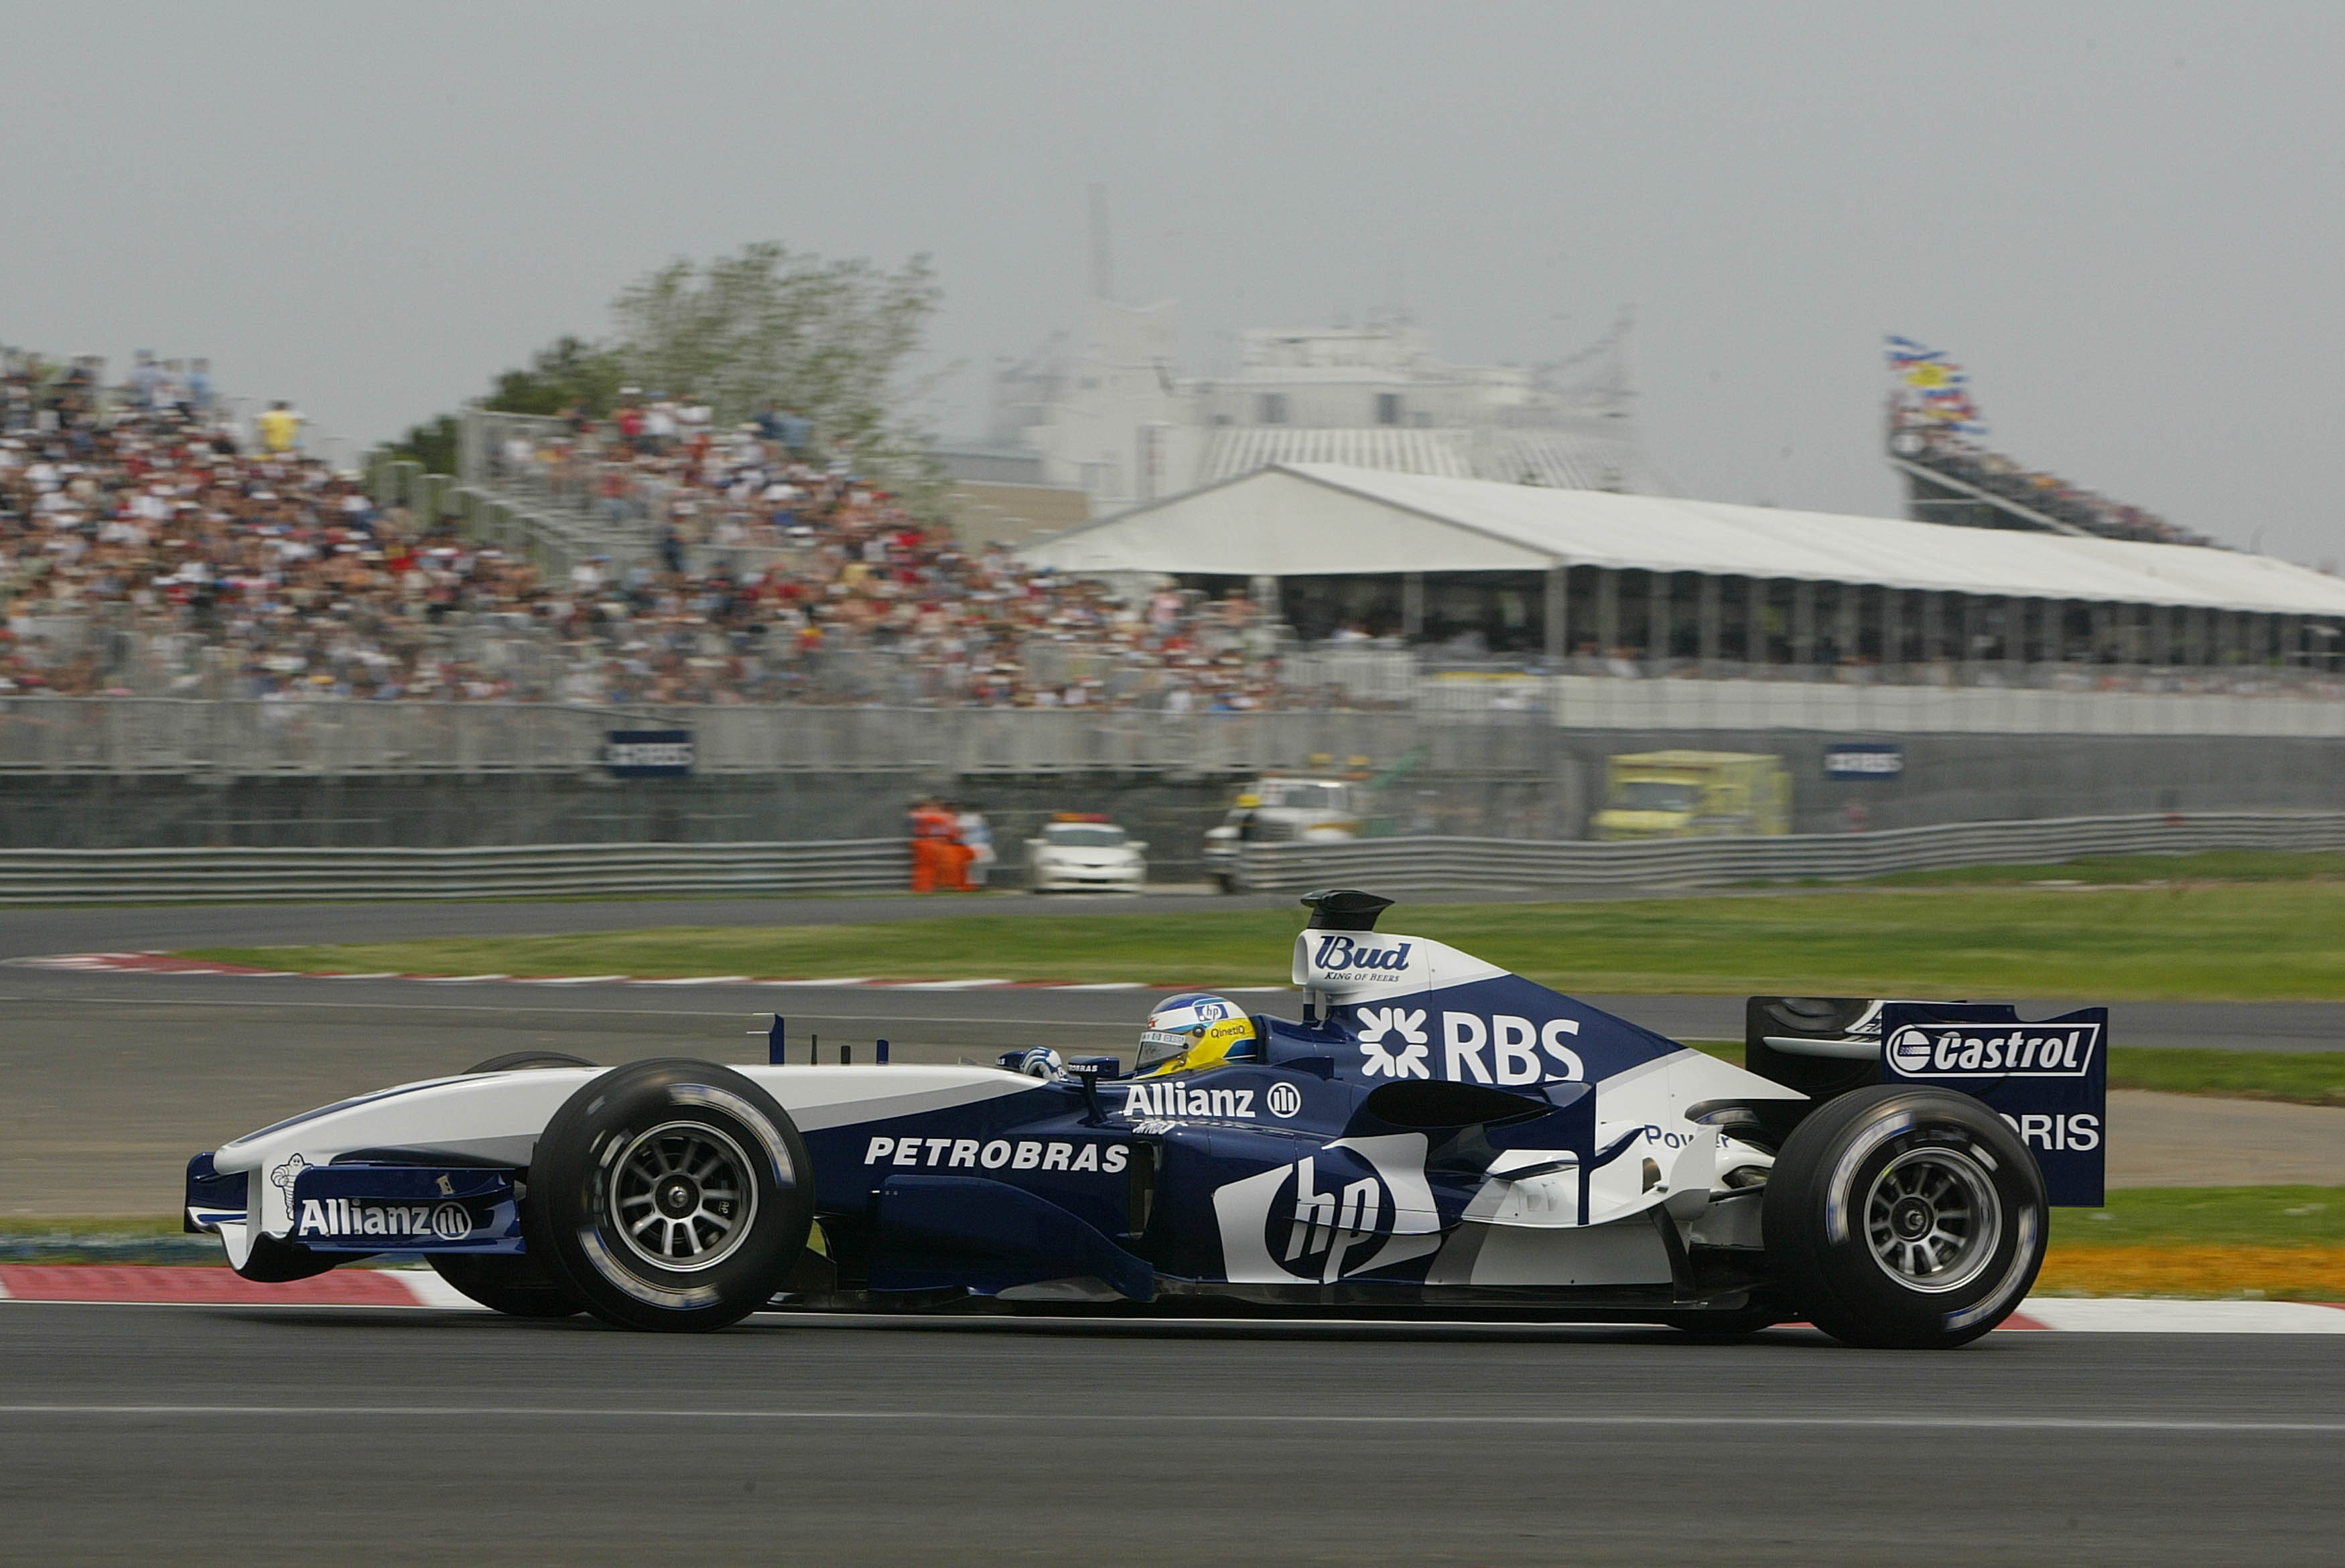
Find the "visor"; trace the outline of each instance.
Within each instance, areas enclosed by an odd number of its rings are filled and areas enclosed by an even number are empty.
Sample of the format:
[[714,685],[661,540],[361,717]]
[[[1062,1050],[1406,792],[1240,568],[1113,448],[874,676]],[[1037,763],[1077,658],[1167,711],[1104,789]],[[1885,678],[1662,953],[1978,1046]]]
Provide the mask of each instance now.
[[1144,1029],[1141,1035],[1136,1056],[1135,1072],[1143,1072],[1184,1054],[1203,1032],[1201,1027],[1184,1031]]

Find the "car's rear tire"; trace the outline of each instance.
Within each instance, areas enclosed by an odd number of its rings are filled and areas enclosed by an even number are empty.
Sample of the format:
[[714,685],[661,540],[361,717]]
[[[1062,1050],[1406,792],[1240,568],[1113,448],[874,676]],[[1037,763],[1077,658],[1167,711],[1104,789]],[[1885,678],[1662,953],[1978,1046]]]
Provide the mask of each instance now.
[[547,1267],[578,1293],[593,1314],[617,1326],[660,1330],[704,1330],[725,1327],[765,1304],[780,1290],[806,1246],[813,1218],[812,1168],[804,1142],[787,1113],[756,1083],[727,1068],[699,1061],[659,1058],[616,1068],[583,1086],[553,1116],[538,1141],[531,1193]]
[[1847,1343],[1875,1348],[1953,1348],[1991,1331],[2023,1300],[2043,1260],[2048,1227],[2046,1194],[2037,1163],[2002,1118],[1975,1098],[1944,1089],[1888,1085],[1861,1089],[1828,1101],[1792,1130],[1774,1162],[1763,1203],[1762,1227],[1769,1264],[1787,1299],[1813,1324]]

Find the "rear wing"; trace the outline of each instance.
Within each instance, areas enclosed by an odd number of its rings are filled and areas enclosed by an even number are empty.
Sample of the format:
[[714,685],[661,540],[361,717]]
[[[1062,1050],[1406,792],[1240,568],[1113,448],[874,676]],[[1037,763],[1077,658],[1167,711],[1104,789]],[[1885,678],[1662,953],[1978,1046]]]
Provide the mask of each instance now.
[[1930,1002],[1856,998],[1753,996],[1746,1003],[1745,1064],[1749,1070],[1822,1100],[1874,1083],[1912,1083],[1952,1089],[1980,1098],[2010,1124],[2038,1161],[2053,1205],[2098,1207],[2104,1200],[2108,1021],[2106,1007],[2086,1008],[2040,1022],[2025,1022],[2009,1004]]

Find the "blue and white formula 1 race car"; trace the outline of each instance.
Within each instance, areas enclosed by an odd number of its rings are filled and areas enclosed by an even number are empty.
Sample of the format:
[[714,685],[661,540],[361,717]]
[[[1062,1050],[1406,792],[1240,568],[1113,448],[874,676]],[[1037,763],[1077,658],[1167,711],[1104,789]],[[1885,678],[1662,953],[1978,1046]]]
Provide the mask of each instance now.
[[518,1316],[592,1315],[633,1329],[714,1330],[766,1306],[930,1308],[974,1300],[1124,1310],[1195,1310],[1204,1297],[1269,1310],[1660,1322],[1719,1338],[1798,1318],[1863,1346],[1953,1347],[1990,1330],[2025,1296],[2045,1252],[2047,1204],[2099,1202],[2107,1028],[2103,1009],[2025,1025],[2008,1007],[1822,998],[1751,998],[1745,1071],[1430,940],[1374,931],[1387,899],[1347,889],[1317,895],[1293,956],[1302,1020],[1254,1017],[1221,997],[1186,996],[1160,1006],[1132,1077],[1112,1058],[1011,1052],[1002,1067],[755,1065],[663,1058],[604,1069],[567,1057],[522,1057],[342,1101],[261,1129],[190,1162],[187,1223],[223,1237],[230,1262],[250,1280],[290,1280],[372,1254],[421,1255],[466,1295]]

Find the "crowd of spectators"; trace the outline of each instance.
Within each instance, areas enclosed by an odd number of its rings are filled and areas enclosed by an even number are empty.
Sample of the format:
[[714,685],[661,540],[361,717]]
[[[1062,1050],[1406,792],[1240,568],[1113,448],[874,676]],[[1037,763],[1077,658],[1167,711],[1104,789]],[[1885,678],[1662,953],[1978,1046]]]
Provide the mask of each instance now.
[[1911,406],[1893,403],[1892,450],[1909,461],[2015,502],[2037,513],[2109,539],[2215,548],[2215,541],[2180,527],[2142,509],[2118,502],[2048,473],[2033,470],[1964,437]]
[[[857,470],[851,452],[816,450],[807,422],[778,410],[735,430],[716,429],[704,408],[658,398],[624,403],[611,418],[507,422],[491,452],[496,484],[592,519],[613,547],[547,577],[523,554],[372,498],[364,481],[303,451],[300,414],[280,401],[246,422],[228,413],[203,363],[140,359],[124,384],[108,387],[96,362],[50,363],[10,353],[0,370],[0,695],[175,695],[291,700],[538,700],[594,705],[799,702],[1033,707],[1145,707],[1176,713],[1408,702],[1414,683],[1333,685],[1326,659],[1294,659],[1284,632],[1243,595],[1115,587],[1030,570],[999,547],[964,541]],[[1568,669],[1620,675],[1697,673],[1692,664],[1583,648]],[[2081,506],[2076,492],[2005,465],[2037,507]],[[2128,509],[2114,509],[2129,537],[2197,541]],[[1389,643],[1347,625],[1325,652],[1340,655]],[[1985,462],[1942,437],[1933,460]]]
[[1095,583],[1028,572],[998,549],[965,548],[949,530],[923,523],[845,460],[811,463],[787,415],[719,438],[699,419],[630,406],[611,421],[573,420],[567,436],[499,453],[501,462],[533,464],[548,487],[594,485],[593,501],[643,525],[653,549],[591,557],[549,581],[517,553],[460,537],[449,522],[377,504],[361,481],[300,451],[299,415],[279,402],[241,433],[194,375],[160,367],[109,389],[93,363],[58,366],[12,356],[0,404],[0,694],[171,694],[296,699],[543,700],[600,704],[822,701],[1034,706],[1148,705],[1175,712],[1264,708],[1280,701],[1273,630],[1240,595],[1212,602],[1170,590],[1127,597]]

